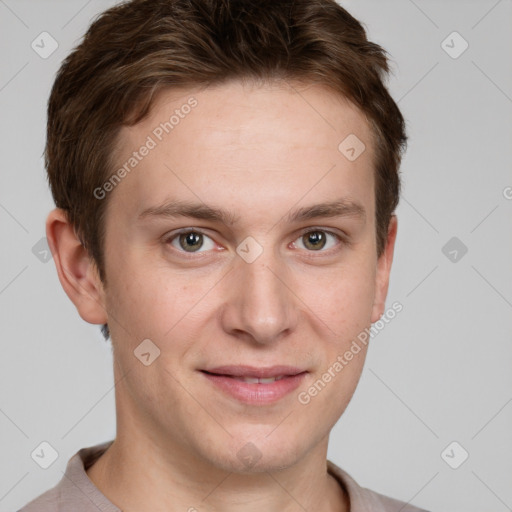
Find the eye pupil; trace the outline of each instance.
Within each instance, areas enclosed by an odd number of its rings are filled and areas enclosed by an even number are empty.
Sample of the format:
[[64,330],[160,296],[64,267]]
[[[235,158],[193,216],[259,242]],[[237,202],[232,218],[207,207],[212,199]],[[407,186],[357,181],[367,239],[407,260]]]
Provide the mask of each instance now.
[[180,235],[179,239],[180,245],[185,251],[189,252],[193,252],[198,249],[203,245],[202,234],[194,232],[190,232],[188,233],[184,233]]
[[305,242],[305,246],[314,250],[322,249],[326,243],[326,238],[324,233],[320,231],[316,231],[308,233],[304,236]]

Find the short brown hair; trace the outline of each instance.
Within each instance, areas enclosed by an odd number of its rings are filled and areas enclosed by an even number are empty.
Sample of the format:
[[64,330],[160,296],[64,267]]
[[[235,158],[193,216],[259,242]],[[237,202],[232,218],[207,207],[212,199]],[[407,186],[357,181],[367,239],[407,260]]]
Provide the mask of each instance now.
[[[98,199],[93,191],[106,182],[115,168],[112,159],[120,127],[140,122],[149,112],[157,94],[167,88],[217,84],[230,79],[297,80],[302,82],[323,84],[352,101],[365,115],[371,126],[375,141],[375,189],[377,254],[381,255],[385,247],[389,222],[399,200],[400,190],[399,167],[406,140],[404,119],[383,82],[389,71],[387,54],[380,46],[369,41],[362,25],[333,0],[132,0],[115,6],[104,12],[92,23],[83,40],[64,61],[58,73],[49,98],[45,160],[50,186],[56,206],[63,209],[81,242],[97,266],[100,278],[106,284],[104,260],[105,216],[107,201]],[[108,339],[108,327],[105,323],[103,333]]]

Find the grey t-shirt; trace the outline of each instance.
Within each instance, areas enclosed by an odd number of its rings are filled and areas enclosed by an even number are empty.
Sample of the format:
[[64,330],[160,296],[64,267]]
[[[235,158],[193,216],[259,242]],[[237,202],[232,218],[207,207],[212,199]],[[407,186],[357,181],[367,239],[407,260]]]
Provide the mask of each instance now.
[[[112,503],[94,484],[89,478],[86,471],[107,449],[114,441],[110,441],[98,445],[81,449],[69,460],[64,476],[56,486],[30,502],[17,512],[123,512]],[[327,461],[327,470],[347,491],[350,501],[350,512],[427,512],[408,504],[382,495],[361,487],[343,470],[330,461]]]

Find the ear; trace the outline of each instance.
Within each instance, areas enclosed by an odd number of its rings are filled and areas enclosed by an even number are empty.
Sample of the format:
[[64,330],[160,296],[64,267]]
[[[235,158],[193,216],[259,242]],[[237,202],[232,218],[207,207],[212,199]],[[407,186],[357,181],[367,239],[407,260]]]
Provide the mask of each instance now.
[[392,264],[397,231],[397,219],[396,215],[392,215],[388,228],[387,242],[384,250],[378,260],[377,265],[375,288],[375,296],[373,306],[371,321],[373,323],[379,320],[383,314],[385,309],[385,302],[388,290],[390,273]]
[[95,265],[89,255],[76,236],[74,229],[69,222],[64,210],[57,208],[49,213],[46,222],[46,233],[49,246],[53,256],[60,282],[64,290],[75,306],[82,319],[93,324],[102,324],[107,323],[104,289]]

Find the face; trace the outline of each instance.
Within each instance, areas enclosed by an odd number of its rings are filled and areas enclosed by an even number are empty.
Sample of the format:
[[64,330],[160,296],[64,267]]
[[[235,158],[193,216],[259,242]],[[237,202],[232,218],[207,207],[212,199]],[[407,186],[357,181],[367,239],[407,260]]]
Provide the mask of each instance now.
[[[346,408],[360,376],[366,352],[364,344],[340,370],[336,364],[353,345],[355,338],[383,313],[392,247],[378,260],[376,252],[372,135],[363,115],[347,101],[319,86],[251,85],[235,82],[202,89],[163,92],[148,118],[138,125],[122,128],[115,158],[119,168],[128,162],[120,182],[108,192],[105,264],[107,283],[102,296],[113,341],[117,377],[125,377],[118,393],[118,430],[129,427],[134,435],[149,435],[158,444],[228,471],[262,471],[294,464],[327,439],[328,433]],[[356,152],[338,145],[348,136]],[[365,144],[365,150],[354,160],[361,148],[353,137]],[[141,352],[146,365],[133,355]]]

